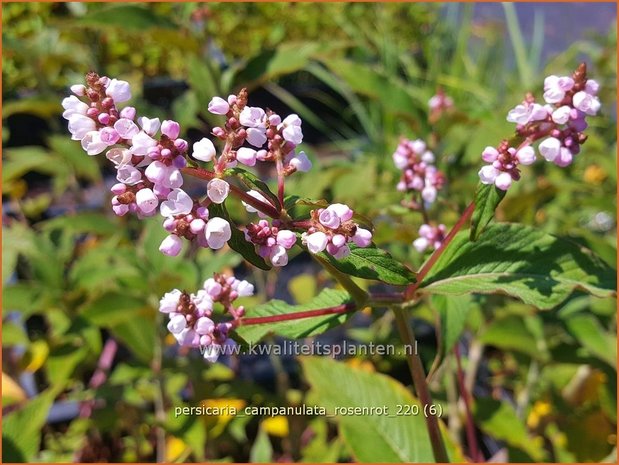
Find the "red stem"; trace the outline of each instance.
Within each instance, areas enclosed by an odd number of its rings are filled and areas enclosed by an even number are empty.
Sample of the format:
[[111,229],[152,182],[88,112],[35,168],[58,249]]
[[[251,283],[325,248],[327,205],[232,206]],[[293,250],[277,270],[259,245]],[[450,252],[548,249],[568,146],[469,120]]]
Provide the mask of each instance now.
[[[237,186],[231,184],[230,187],[232,193],[246,203],[272,218],[278,219],[280,216],[280,211],[272,205],[255,198],[248,194]],[[187,167],[180,170],[185,174],[205,180],[210,180],[216,177],[215,173],[201,168],[195,168]]]
[[239,325],[242,326],[262,324],[301,319],[327,315],[340,314],[346,313],[355,309],[356,305],[352,302],[337,306],[321,309],[312,310],[275,315],[263,317],[244,318],[239,321]]
[[471,202],[438,248],[434,252],[422,267],[417,274],[416,281],[408,286],[405,295],[405,300],[411,300],[422,283],[423,280],[429,272],[440,256],[455,236],[462,228],[472,215],[475,208],[474,202]]
[[483,462],[483,457],[480,453],[475,432],[475,428],[471,411],[469,394],[466,388],[463,371],[462,371],[460,355],[458,344],[455,344],[454,351],[457,363],[457,380],[461,396],[464,402],[466,415],[466,432],[470,458],[476,463]]

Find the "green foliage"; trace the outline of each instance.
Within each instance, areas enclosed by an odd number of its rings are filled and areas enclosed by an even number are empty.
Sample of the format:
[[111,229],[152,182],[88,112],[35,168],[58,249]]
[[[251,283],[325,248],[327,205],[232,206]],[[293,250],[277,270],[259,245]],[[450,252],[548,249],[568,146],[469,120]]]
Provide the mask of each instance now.
[[[67,136],[59,102],[89,69],[131,81],[138,112],[180,121],[189,141],[207,135],[221,120],[207,111],[208,100],[248,87],[251,105],[286,107],[302,116],[312,171],[287,178],[285,207],[295,220],[336,200],[353,207],[356,221],[373,230],[375,246],[353,250],[345,261],[320,256],[340,272],[353,277],[361,294],[413,283],[425,257],[410,246],[425,219],[403,206],[390,156],[400,136],[426,139],[449,182],[427,215],[450,228],[469,202],[476,201],[471,230],[458,235],[425,278],[411,307],[416,320],[434,327],[438,344],[420,344],[421,355],[431,375],[430,389],[453,435],[446,442],[453,461],[464,461],[459,449],[466,451],[452,348],[460,343],[465,377],[492,387],[492,398],[472,389],[475,426],[482,435],[505,443],[509,461],[596,461],[616,459],[616,332],[616,122],[608,102],[616,101],[616,29],[575,42],[564,51],[546,59],[546,19],[536,8],[530,37],[516,5],[504,5],[505,23],[481,20],[474,5],[395,4],[177,3],[123,4],[3,3],[3,339],[3,380],[33,375],[39,394],[31,398],[3,396],[3,461],[69,462],[83,453],[82,460],[151,462],[159,455],[178,461],[322,461],[433,461],[422,416],[284,417],[288,430],[275,436],[263,419],[246,416],[175,416],[174,407],[200,404],[294,406],[314,403],[325,406],[419,405],[398,379],[408,382],[403,355],[359,355],[336,361],[314,358],[279,361],[233,359],[232,364],[205,364],[199,354],[179,351],[156,307],[162,294],[174,288],[194,290],[213,272],[236,271],[255,284],[258,296],[244,300],[248,318],[275,316],[353,303],[348,292],[330,289],[335,280],[300,256],[282,271],[270,268],[236,227],[228,250],[185,249],[180,257],[165,257],[156,250],[166,235],[159,219],[116,218],[110,211],[105,157],[89,157]],[[586,144],[572,166],[563,170],[545,162],[521,168],[523,178],[506,193],[478,183],[481,151],[513,133],[503,116],[528,90],[540,95],[544,75],[569,73],[583,58],[601,87],[602,114],[591,121]],[[278,336],[314,343],[316,337],[400,346],[390,311],[360,309],[342,314],[238,328],[239,342],[269,344]],[[92,416],[50,425],[46,418],[54,401],[78,402],[97,399]],[[267,171],[233,168],[228,173],[242,189],[259,189],[277,203]],[[111,337],[120,345],[103,385],[88,387],[104,345]],[[431,123],[426,102],[440,86],[456,101],[454,111]],[[212,214],[245,222],[248,214],[235,201],[212,207]],[[45,124],[40,134],[28,125],[25,147],[14,122],[25,116]],[[204,185],[187,183],[187,188],[204,193]]]
[[339,260],[324,252],[319,255],[338,270],[349,275],[365,279],[376,280],[395,285],[405,285],[415,281],[415,274],[405,266],[397,261],[387,252],[375,246],[370,246],[365,248],[361,248],[354,245],[350,245],[351,252],[349,256]]
[[441,256],[420,286],[427,292],[452,295],[471,293],[504,293],[518,298],[527,303],[542,309],[549,309],[561,303],[575,290],[581,290],[599,297],[613,297],[616,293],[615,271],[588,250],[572,242],[549,235],[539,230],[516,224],[498,224],[487,228],[485,233],[475,242],[470,242],[465,232],[459,233]]

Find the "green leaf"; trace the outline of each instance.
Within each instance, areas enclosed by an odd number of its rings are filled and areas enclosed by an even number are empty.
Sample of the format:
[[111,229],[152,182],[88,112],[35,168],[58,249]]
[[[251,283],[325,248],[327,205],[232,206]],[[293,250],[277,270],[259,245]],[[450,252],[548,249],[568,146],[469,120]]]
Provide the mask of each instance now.
[[110,328],[118,324],[120,324],[132,319],[141,314],[148,311],[144,299],[137,298],[121,293],[108,293],[85,305],[80,315],[94,325]]
[[[236,329],[236,333],[246,342],[250,344],[256,343],[266,335],[272,333],[293,339],[297,339],[322,333],[327,330],[344,322],[352,313],[345,313],[278,322],[276,323],[242,326]],[[350,302],[350,295],[343,291],[326,289],[306,304],[294,306],[280,300],[274,300],[247,310],[247,318],[277,315],[337,306]]]
[[228,212],[223,204],[214,204],[214,203],[209,206],[210,217],[221,217],[225,219],[230,223],[231,233],[231,238],[228,242],[228,246],[240,254],[253,265],[263,270],[269,270],[272,268],[256,252],[254,244],[246,240],[243,232],[239,230],[229,216]]
[[616,368],[617,364],[616,336],[605,330],[594,315],[579,313],[565,319],[565,323],[570,334],[588,351],[597,357],[609,364],[612,368]]
[[64,384],[73,373],[78,364],[86,357],[88,351],[83,347],[76,347],[70,344],[65,344],[61,346],[53,349],[50,353],[46,361],[45,367],[49,381],[54,385],[59,384]]
[[261,83],[275,80],[276,77],[298,71],[306,67],[309,63],[311,58],[324,54],[333,49],[340,47],[340,44],[333,43],[325,48],[325,44],[313,42],[300,42],[294,43],[290,42],[281,45],[274,49],[261,51],[256,55],[248,60],[242,69],[241,68],[235,77],[236,84],[252,88],[257,86]]
[[9,462],[30,462],[34,460],[39,450],[42,429],[45,423],[47,415],[59,388],[55,387],[48,389],[31,400],[22,408],[3,416],[2,425],[2,461],[6,463]]
[[270,440],[267,434],[262,427],[260,427],[257,435],[253,445],[250,452],[250,463],[272,463],[273,449]]
[[475,209],[472,216],[470,235],[471,240],[476,240],[483,231],[487,225],[493,218],[497,207],[507,193],[493,185],[486,185],[479,182],[475,196]]
[[536,462],[544,461],[545,457],[544,451],[536,442],[531,440],[525,426],[516,414],[515,410],[507,403],[488,398],[481,398],[476,400],[474,414],[477,423],[487,434],[497,439],[504,441],[511,446],[515,447],[524,451]]
[[422,291],[433,294],[460,295],[471,293],[503,293],[517,298],[540,309],[549,309],[561,303],[575,290],[581,290],[598,297],[611,297],[616,295],[616,280],[615,271],[589,250],[570,241],[555,237],[532,227],[516,224],[496,224],[489,227],[476,242],[469,242],[467,231],[459,233],[444,251],[423,281],[420,287]]
[[50,231],[56,229],[62,229],[67,233],[73,234],[92,233],[104,236],[111,235],[119,231],[118,222],[104,215],[97,213],[80,213],[73,215],[64,215],[39,223],[44,231]]
[[[324,407],[329,415],[333,415],[336,408],[387,408],[386,414],[339,415],[335,417],[340,427],[340,434],[352,452],[355,460],[359,462],[393,462],[404,463],[435,462],[423,415],[423,409],[419,403],[405,387],[393,379],[383,374],[368,372],[327,358],[317,357],[302,357],[301,362],[305,376],[311,386],[308,402]],[[401,415],[409,408],[419,408],[420,415]],[[450,457],[454,460],[454,449],[445,436]]]
[[111,330],[115,337],[131,350],[139,360],[147,363],[152,361],[155,344],[156,332],[156,327],[155,318],[143,315],[138,315],[130,320],[125,321],[114,326]]
[[151,9],[141,5],[131,4],[118,4],[96,9],[92,9],[86,15],[81,18],[73,20],[74,24],[79,26],[112,27],[116,27],[126,31],[131,31],[143,33],[149,29],[154,28],[170,29],[175,27],[173,23],[167,18],[158,15]]
[[266,195],[271,201],[274,205],[278,205],[279,201],[277,197],[270,189],[266,183],[264,182],[254,174],[248,171],[241,168],[231,168],[226,170],[225,175],[228,176],[235,176],[243,182],[248,188],[259,191]]
[[327,261],[334,267],[340,271],[348,275],[365,279],[376,280],[395,285],[407,285],[415,280],[415,273],[393,258],[388,252],[373,245],[363,248],[358,247],[354,244],[350,244],[351,254],[342,259],[337,259],[329,254],[323,252],[319,254],[321,258]]
[[433,306],[437,309],[440,320],[440,344],[439,351],[442,358],[446,356],[458,341],[463,330],[470,310],[473,304],[470,296],[466,296],[456,297],[444,295],[433,295],[431,301]]
[[549,355],[539,347],[536,339],[525,323],[524,318],[530,318],[530,316],[523,317],[514,315],[510,315],[506,317],[494,320],[483,332],[479,339],[481,343],[499,348],[505,350],[511,350],[523,353],[536,360],[546,361]]

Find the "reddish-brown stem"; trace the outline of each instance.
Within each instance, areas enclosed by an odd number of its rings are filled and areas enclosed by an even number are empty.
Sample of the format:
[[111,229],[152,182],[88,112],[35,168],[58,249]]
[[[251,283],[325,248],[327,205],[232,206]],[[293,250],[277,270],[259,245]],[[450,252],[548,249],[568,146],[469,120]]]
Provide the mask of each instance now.
[[[277,208],[270,204],[262,201],[253,197],[235,185],[230,185],[230,189],[232,193],[246,203],[272,218],[278,219],[280,217],[280,213]],[[210,180],[216,177],[215,173],[201,168],[186,167],[182,169],[183,174],[185,174],[205,180]]]
[[475,203],[471,202],[460,217],[457,222],[444,239],[439,248],[434,251],[434,252],[418,272],[415,282],[408,286],[405,295],[405,300],[411,300],[420,286],[424,278],[429,272],[445,249],[470,218],[475,210]]
[[239,321],[239,325],[245,326],[252,325],[272,323],[293,320],[309,318],[321,316],[346,313],[352,311],[357,307],[353,302],[327,308],[282,314],[263,317],[244,318]]
[[284,197],[285,199],[284,188],[285,182],[282,158],[282,156],[280,152],[277,157],[276,164],[277,173],[278,181],[278,199],[280,204],[280,208],[283,209],[284,207]]
[[460,350],[457,343],[454,348],[454,352],[457,364],[457,381],[460,393],[461,396],[464,402],[466,417],[466,431],[469,453],[470,457],[474,463],[479,463],[483,462],[483,458],[480,453],[475,432],[475,428],[471,411],[469,394],[464,381],[464,376],[461,365]]

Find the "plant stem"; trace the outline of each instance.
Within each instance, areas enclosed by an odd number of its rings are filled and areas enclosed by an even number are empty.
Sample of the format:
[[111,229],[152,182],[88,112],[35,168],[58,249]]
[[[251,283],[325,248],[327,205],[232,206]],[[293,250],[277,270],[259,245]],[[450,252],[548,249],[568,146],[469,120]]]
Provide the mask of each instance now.
[[279,152],[276,159],[276,166],[278,181],[278,197],[280,205],[280,209],[284,209],[284,200],[285,196],[284,191],[285,180],[283,167],[282,156],[281,152]]
[[406,300],[410,300],[414,298],[416,292],[422,283],[423,280],[429,272],[440,256],[455,236],[462,228],[474,212],[475,206],[474,202],[471,202],[465,210],[454,226],[447,235],[441,244],[424,264],[417,274],[416,281],[407,287],[405,295]]
[[454,350],[457,366],[457,381],[460,393],[464,403],[466,418],[466,431],[469,453],[472,460],[476,463],[483,462],[483,457],[481,456],[477,441],[473,419],[471,411],[469,393],[465,384],[463,371],[461,365],[461,360],[459,347],[456,343]]
[[297,312],[269,316],[263,317],[243,318],[239,320],[239,324],[243,326],[274,323],[278,322],[309,318],[327,315],[340,314],[346,313],[356,309],[357,308],[354,303],[350,302],[351,303],[342,304],[337,306],[320,309]]
[[[430,406],[433,404],[430,392],[427,383],[422,361],[417,353],[413,353],[407,357],[407,360],[415,391],[426,412],[426,406]],[[449,459],[446,450],[441,433],[437,417],[434,415],[424,415],[435,461],[439,463],[448,463]],[[391,309],[395,312],[397,326],[404,344],[412,347],[415,343],[414,334],[412,328],[408,323],[404,309],[394,305]]]
[[[276,219],[280,218],[281,214],[275,206],[255,198],[248,194],[237,186],[231,184],[230,187],[231,193],[246,203],[272,218]],[[216,177],[216,173],[200,168],[186,167],[181,170],[183,174],[185,174],[205,180],[210,180]]]

